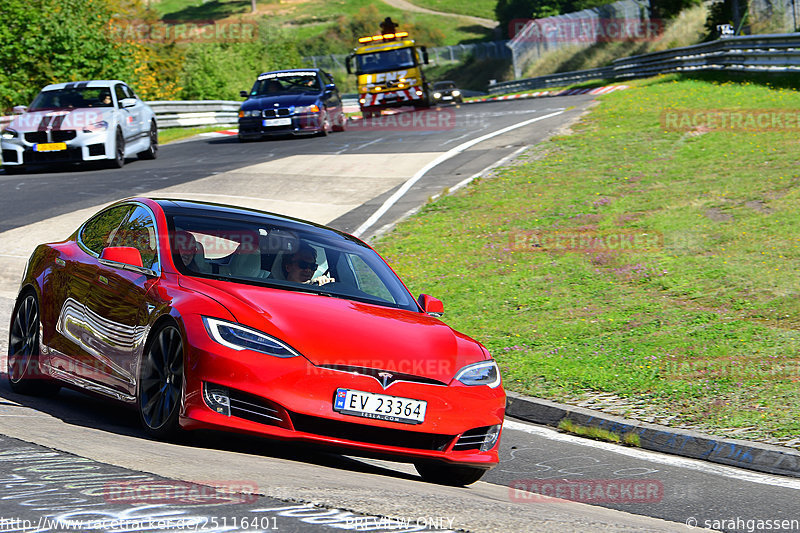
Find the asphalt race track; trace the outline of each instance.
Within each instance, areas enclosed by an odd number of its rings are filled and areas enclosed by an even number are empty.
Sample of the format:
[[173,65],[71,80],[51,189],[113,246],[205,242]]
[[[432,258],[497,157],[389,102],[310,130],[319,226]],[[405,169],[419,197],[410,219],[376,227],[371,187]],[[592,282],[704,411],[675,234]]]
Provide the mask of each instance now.
[[[181,443],[161,443],[145,438],[134,411],[66,390],[53,398],[33,398],[12,394],[4,379],[0,383],[0,531],[336,531],[688,531],[690,526],[718,525],[729,531],[747,531],[754,520],[800,520],[800,481],[581,439],[509,419],[501,443],[501,464],[477,483],[467,488],[442,487],[421,482],[411,465],[337,455],[328,451],[239,436],[206,432],[188,435]],[[99,207],[117,199],[140,194],[191,198],[244,205],[304,218],[371,237],[437,195],[464,183],[502,160],[536,144],[570,124],[592,103],[590,95],[445,107],[423,118],[393,116],[351,125],[350,131],[322,137],[239,143],[231,136],[202,137],[162,147],[157,161],[131,161],[121,170],[85,169],[0,176],[0,353],[6,354],[10,307],[27,257],[36,243],[63,239]],[[537,492],[561,496],[565,500],[542,497]]]

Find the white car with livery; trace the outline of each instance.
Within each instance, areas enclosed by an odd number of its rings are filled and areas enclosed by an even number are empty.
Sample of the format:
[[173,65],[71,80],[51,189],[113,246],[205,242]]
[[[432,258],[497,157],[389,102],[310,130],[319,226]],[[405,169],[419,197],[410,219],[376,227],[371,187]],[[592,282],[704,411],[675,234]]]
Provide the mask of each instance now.
[[117,80],[92,80],[48,85],[38,94],[29,107],[19,106],[13,109],[18,114],[0,133],[0,146],[2,150],[2,168],[8,174],[36,166],[99,161],[113,168],[123,167],[126,158],[155,159],[158,151],[158,130],[154,111],[138,97],[125,82]]

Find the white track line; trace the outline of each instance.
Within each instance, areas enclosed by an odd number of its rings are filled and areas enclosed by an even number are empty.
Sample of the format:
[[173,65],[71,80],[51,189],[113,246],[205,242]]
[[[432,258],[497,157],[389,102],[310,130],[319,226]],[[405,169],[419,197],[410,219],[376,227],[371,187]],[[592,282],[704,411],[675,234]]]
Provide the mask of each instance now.
[[426,165],[407,181],[393,194],[360,226],[353,233],[354,236],[359,237],[374,224],[418,181],[429,171],[438,165],[473,146],[479,143],[505,133],[528,125],[532,123],[552,117],[564,113],[564,109],[556,112],[531,119],[509,126],[461,144],[451,149],[438,157]]
[[558,432],[553,429],[530,425],[505,419],[504,425],[505,429],[521,431],[547,439],[596,448],[612,452],[653,463],[682,468],[749,482],[800,490],[800,480],[776,475],[765,474],[690,458],[663,454],[575,436]]

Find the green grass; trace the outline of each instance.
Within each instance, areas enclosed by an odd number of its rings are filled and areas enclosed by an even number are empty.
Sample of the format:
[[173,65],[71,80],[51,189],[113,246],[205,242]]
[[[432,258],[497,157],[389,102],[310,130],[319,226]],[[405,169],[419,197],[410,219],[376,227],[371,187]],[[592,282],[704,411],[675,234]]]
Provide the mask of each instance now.
[[[799,92],[744,81],[721,82],[712,76],[690,80],[673,76],[633,82],[633,88],[602,97],[602,103],[573,128],[573,135],[556,137],[532,150],[520,164],[501,170],[495,178],[478,181],[466,190],[430,204],[375,244],[415,293],[430,293],[446,301],[446,322],[483,342],[499,361],[507,389],[561,401],[578,401],[600,392],[611,393],[676,417],[673,423],[691,424],[727,435],[735,427],[743,438],[800,436],[800,216],[800,173],[797,166],[797,131],[665,131],[660,124],[661,111],[672,109],[799,109]],[[638,251],[568,251],[562,246],[518,247],[520,232],[554,238],[565,232],[660,236]]]
[[497,20],[494,12],[497,0],[474,0],[467,2],[459,0],[409,0],[410,3],[424,8],[447,13],[452,13],[480,17],[492,20]]
[[559,422],[558,429],[568,433],[589,438],[620,444],[620,443],[636,447],[640,446],[640,437],[635,433],[626,433],[621,435],[598,427],[580,425],[569,419],[564,419]]
[[[291,27],[296,38],[303,40],[325,33],[328,28],[337,23],[338,17],[353,15],[361,9],[374,4],[371,0],[311,0],[295,3],[282,3],[276,0],[267,1],[259,0],[257,16],[267,16],[271,22]],[[452,45],[463,43],[483,41],[490,37],[492,32],[486,28],[464,22],[454,17],[407,12],[383,4],[379,6],[381,16],[389,16],[399,23],[401,30],[409,24],[439,29],[444,35],[444,43],[419,43],[425,45]],[[162,19],[181,21],[216,20],[228,17],[250,16],[250,0],[214,0],[206,2],[199,0],[164,0],[152,6]],[[346,53],[350,49],[337,51],[337,53]]]
[[172,128],[161,130],[159,132],[159,143],[163,144],[187,138],[203,133],[218,131],[225,129],[236,128],[236,126],[225,127],[217,125],[217,126],[196,127],[178,128]]

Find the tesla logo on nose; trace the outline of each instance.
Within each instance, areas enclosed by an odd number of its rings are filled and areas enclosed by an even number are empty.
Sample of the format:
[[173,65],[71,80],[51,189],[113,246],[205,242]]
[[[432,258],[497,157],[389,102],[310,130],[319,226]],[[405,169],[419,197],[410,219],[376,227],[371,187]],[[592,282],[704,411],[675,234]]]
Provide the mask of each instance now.
[[393,374],[388,372],[381,372],[377,374],[381,379],[382,386],[385,390],[393,376]]

